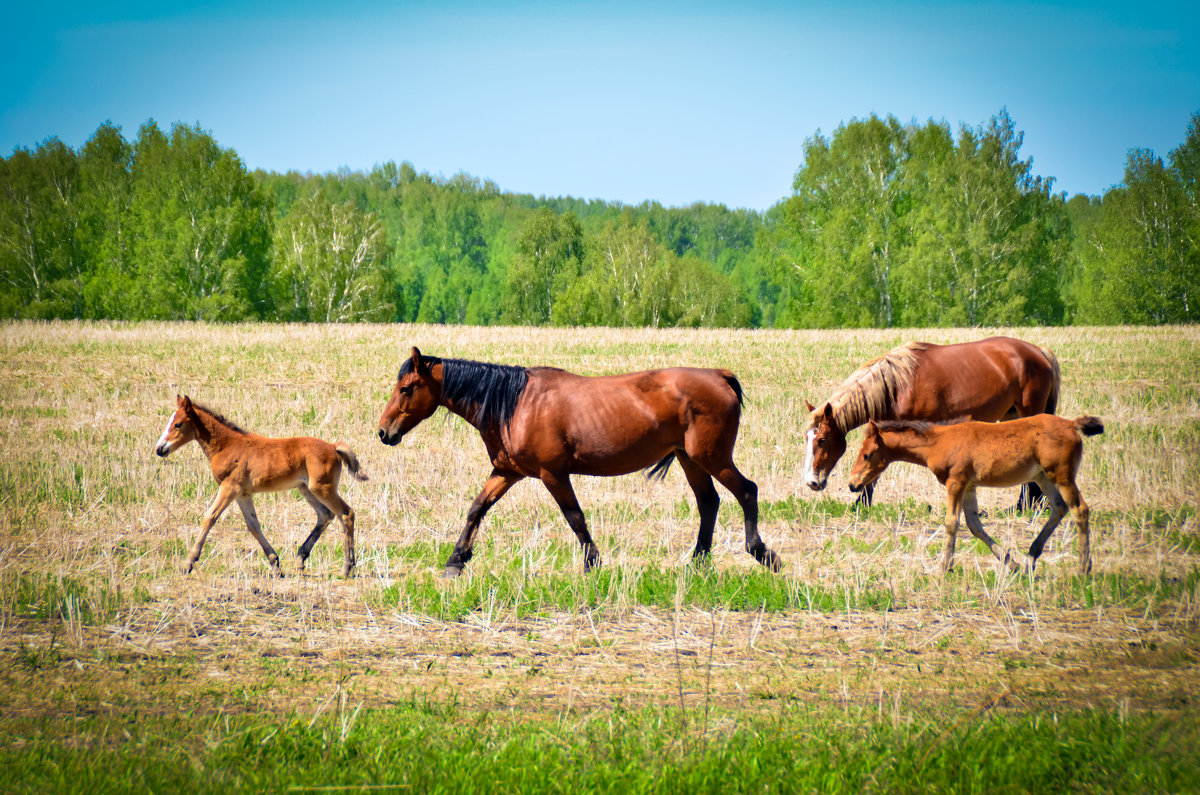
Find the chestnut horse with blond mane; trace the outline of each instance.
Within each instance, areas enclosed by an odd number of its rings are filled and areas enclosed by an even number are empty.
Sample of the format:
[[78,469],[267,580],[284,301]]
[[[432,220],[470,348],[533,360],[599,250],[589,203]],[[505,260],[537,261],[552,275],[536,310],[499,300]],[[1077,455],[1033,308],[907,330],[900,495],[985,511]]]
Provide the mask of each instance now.
[[971,533],[987,545],[996,558],[1016,572],[1021,567],[986,533],[980,520],[976,492],[977,486],[1008,487],[1031,481],[1038,483],[1051,502],[1051,515],[1029,549],[1031,569],[1035,566],[1045,544],[1069,508],[1077,525],[1079,570],[1081,577],[1091,572],[1089,509],[1081,496],[1075,482],[1083,450],[1083,437],[1103,433],[1104,427],[1099,417],[1081,416],[1072,421],[1048,413],[1001,423],[963,421],[938,424],[908,421],[868,422],[866,435],[850,475],[850,489],[857,492],[874,481],[892,461],[905,461],[927,467],[947,489],[946,540],[941,569],[948,572],[952,565],[960,512],[964,514]]
[[[1049,349],[1009,337],[997,336],[977,341],[946,345],[910,341],[867,363],[846,378],[825,403],[818,408],[806,402],[810,413],[804,427],[806,456],[802,476],[806,485],[815,492],[826,488],[828,476],[845,451],[847,433],[870,420],[919,420],[935,422],[964,417],[979,421],[992,422],[1056,411],[1061,385],[1060,363]],[[1039,495],[1034,487],[1023,488],[1019,506],[1030,508]],[[872,488],[863,492],[862,502],[870,505]]]
[[732,459],[744,393],[736,377],[726,369],[677,368],[589,378],[550,367],[520,367],[424,356],[415,346],[400,370],[390,398],[379,419],[379,438],[386,445],[397,445],[404,435],[443,406],[478,429],[492,463],[492,472],[468,511],[466,525],[445,567],[446,577],[458,576],[472,556],[477,532],[484,515],[514,484],[527,477],[540,479],[556,502],[583,549],[585,572],[601,564],[601,559],[571,485],[570,475],[616,476],[648,468],[650,476],[663,476],[673,460],[678,460],[695,495],[701,520],[694,557],[709,555],[719,502],[713,477],[733,493],[744,513],[746,549],[763,565],[778,571],[780,560],[763,542],[757,530],[757,486],[738,470]]
[[210,530],[231,502],[236,501],[243,514],[248,530],[261,546],[275,574],[283,577],[278,556],[263,534],[253,505],[252,494],[296,488],[318,515],[316,525],[298,551],[299,566],[302,570],[312,548],[332,519],[338,516],[345,532],[343,576],[350,576],[355,564],[354,541],[354,511],[338,495],[338,485],[343,464],[356,480],[367,481],[352,450],[342,443],[332,444],[314,437],[270,438],[247,432],[209,408],[177,395],[177,405],[154,449],[161,458],[195,440],[209,460],[213,477],[219,485],[218,493],[204,515],[200,534],[190,552],[184,571],[190,574],[201,553]]

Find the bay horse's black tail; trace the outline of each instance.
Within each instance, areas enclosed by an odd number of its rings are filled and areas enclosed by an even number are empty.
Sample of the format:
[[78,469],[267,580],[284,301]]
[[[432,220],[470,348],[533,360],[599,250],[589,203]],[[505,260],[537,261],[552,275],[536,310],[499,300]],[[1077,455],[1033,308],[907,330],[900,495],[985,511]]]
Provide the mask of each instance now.
[[647,480],[661,480],[665,478],[668,470],[676,457],[675,452],[669,453],[657,463],[653,466],[645,470]]
[[719,370],[721,375],[733,391],[737,398],[739,406],[744,406],[744,393],[739,381],[733,373],[727,370]]

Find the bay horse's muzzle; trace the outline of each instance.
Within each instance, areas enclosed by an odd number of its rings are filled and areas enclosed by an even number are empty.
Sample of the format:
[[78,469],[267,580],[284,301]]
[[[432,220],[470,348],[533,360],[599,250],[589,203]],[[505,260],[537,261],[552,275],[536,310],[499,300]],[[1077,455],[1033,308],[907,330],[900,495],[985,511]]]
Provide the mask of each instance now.
[[397,445],[401,440],[404,433],[398,432],[391,434],[381,428],[378,432],[379,439],[384,444],[391,446]]

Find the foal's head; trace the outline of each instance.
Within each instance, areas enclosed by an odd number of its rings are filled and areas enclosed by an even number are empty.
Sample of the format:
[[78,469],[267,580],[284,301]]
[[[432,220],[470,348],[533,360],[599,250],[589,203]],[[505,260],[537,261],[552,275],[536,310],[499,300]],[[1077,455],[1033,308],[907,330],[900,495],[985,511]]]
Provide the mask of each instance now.
[[802,476],[805,483],[811,490],[820,491],[826,487],[829,474],[845,452],[846,448],[846,436],[835,421],[831,404],[827,402],[819,411],[806,401],[810,416],[806,427],[805,444],[806,455]]
[[396,445],[408,431],[435,412],[439,405],[442,384],[433,378],[432,367],[417,348],[413,346],[411,359],[405,362],[400,371],[390,399],[379,420],[379,438],[385,444]]
[[850,491],[857,492],[874,482],[892,461],[888,448],[884,445],[882,437],[878,428],[873,420],[869,420],[866,427],[866,435],[855,462],[851,470],[849,480]]
[[192,441],[198,437],[197,428],[199,421],[192,403],[189,397],[176,395],[177,406],[156,445],[155,452],[161,457],[165,457],[170,453]]

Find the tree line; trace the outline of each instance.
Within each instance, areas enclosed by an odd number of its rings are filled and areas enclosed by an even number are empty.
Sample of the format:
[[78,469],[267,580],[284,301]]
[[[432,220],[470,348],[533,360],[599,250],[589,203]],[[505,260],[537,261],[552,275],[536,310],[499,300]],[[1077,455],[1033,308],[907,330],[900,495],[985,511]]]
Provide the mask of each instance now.
[[405,162],[325,174],[253,171],[199,125],[174,124],[168,132],[149,120],[131,141],[108,122],[76,151],[55,137],[0,160],[0,318],[40,318],[248,320],[327,322],[402,321],[469,324],[766,327],[886,327],[1195,322],[1200,316],[1200,213],[1196,196],[1200,159],[1200,112],[1191,116],[1184,142],[1164,159],[1143,148],[1129,151],[1123,182],[1099,197],[1058,195],[1020,154],[1023,135],[1004,110],[980,126],[902,123],[893,117],[856,119],[806,140],[791,194],[763,213],[704,203],[673,207],[511,193],[470,175],[434,176]]

